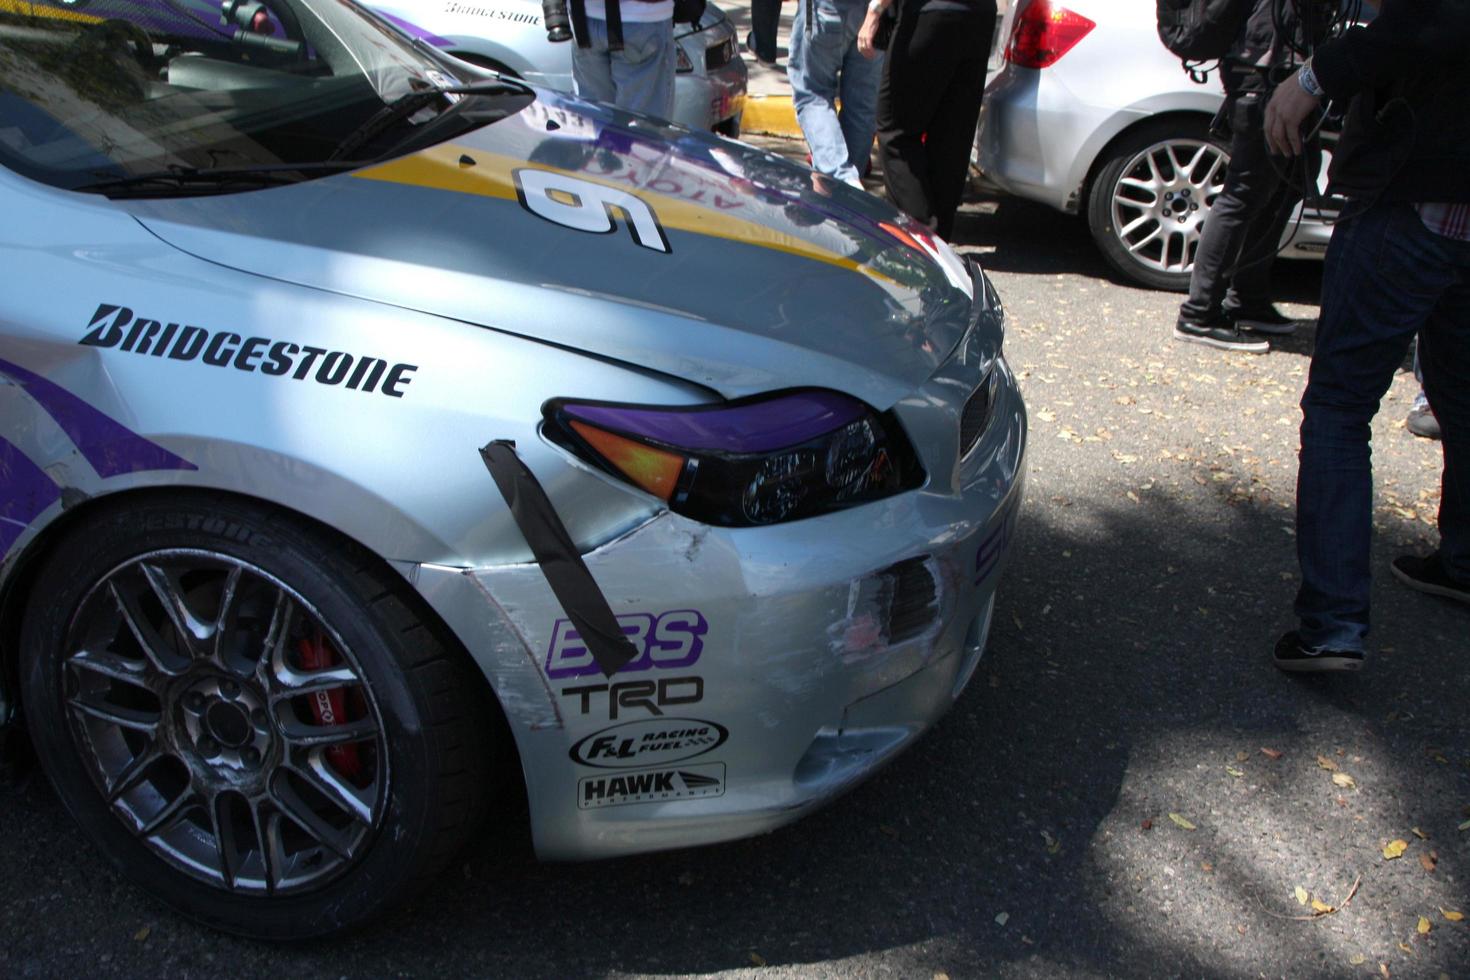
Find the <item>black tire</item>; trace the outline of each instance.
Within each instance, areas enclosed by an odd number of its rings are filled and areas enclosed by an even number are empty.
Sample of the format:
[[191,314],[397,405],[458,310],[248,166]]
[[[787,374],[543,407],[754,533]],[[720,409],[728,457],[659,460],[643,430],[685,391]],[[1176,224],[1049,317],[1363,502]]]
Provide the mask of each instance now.
[[122,873],[181,913],[218,929],[258,938],[296,941],[353,928],[401,901],[439,872],[483,819],[490,773],[490,695],[461,651],[442,640],[406,584],[361,547],[270,508],[233,497],[201,495],[103,510],[71,529],[50,553],[36,580],[22,630],[23,705],[38,757],[68,811]]
[[[1208,120],[1203,117],[1179,116],[1151,122],[1126,133],[1108,147],[1088,191],[1087,224],[1107,263],[1125,278],[1151,288],[1180,292],[1187,291],[1199,235],[1211,204],[1221,188],[1229,159],[1228,150],[1208,135]],[[1158,185],[1152,193],[1143,186],[1146,182]],[[1153,239],[1148,237],[1155,228],[1159,234]],[[1152,156],[1155,168],[1148,168]]]

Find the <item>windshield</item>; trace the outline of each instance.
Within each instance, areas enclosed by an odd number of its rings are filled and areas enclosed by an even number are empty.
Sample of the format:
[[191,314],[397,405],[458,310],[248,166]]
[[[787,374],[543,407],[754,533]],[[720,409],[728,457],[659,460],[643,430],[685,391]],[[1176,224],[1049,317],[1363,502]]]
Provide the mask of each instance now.
[[499,111],[489,118],[459,103],[481,103],[488,95],[465,98],[439,90],[484,81],[418,47],[403,33],[343,0],[0,0],[0,162],[30,177],[66,188],[98,190],[118,197],[118,187],[145,186],[158,193],[158,176],[190,175],[190,182],[169,192],[187,194],[207,192],[200,176],[229,175],[234,190],[243,173],[269,171],[275,184],[292,165],[318,168],[291,173],[295,180],[330,172],[329,161],[372,159],[394,149],[442,115],[460,117],[465,128],[499,118],[531,101],[529,92],[497,90]]

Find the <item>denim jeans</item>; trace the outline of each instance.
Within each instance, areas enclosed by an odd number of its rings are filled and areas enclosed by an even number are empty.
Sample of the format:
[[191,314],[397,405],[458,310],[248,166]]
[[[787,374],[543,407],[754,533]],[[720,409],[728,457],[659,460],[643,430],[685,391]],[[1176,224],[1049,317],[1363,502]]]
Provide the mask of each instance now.
[[1450,577],[1470,583],[1470,245],[1429,232],[1411,204],[1382,204],[1339,224],[1333,232],[1324,270],[1321,313],[1303,406],[1297,503],[1297,543],[1303,581],[1295,603],[1304,645],[1360,651],[1369,629],[1370,556],[1373,496],[1369,425],[1418,331],[1425,387],[1442,427],[1444,463],[1439,521],[1441,558]]
[[[867,10],[865,0],[815,0],[814,29],[806,30],[806,4],[814,0],[801,0],[796,11],[789,47],[788,72],[797,118],[811,152],[814,169],[858,187],[868,164],[875,132],[878,92],[883,63],[882,53],[870,60],[858,53],[856,39]],[[841,113],[835,103],[840,96]]]
[[572,59],[574,87],[576,94],[589,100],[613,104],[621,108],[665,119],[672,115],[674,104],[674,86],[676,59],[671,21],[647,22],[623,22],[624,49],[615,53],[608,50],[607,21],[589,17],[587,21],[591,45],[585,49],[573,42]]

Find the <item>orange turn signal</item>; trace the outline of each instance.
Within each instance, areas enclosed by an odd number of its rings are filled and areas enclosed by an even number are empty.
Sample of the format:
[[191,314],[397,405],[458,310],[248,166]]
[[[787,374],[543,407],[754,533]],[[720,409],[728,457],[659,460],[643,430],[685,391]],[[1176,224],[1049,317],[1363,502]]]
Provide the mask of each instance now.
[[666,501],[672,497],[685,465],[684,457],[615,434],[573,419],[570,424],[577,434],[610,463],[641,488]]

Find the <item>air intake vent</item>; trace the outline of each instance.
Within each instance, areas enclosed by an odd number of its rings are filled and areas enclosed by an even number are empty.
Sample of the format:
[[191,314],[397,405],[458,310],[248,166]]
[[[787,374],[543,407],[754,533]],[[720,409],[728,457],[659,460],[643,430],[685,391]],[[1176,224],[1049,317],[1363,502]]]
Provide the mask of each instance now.
[[995,390],[995,371],[991,371],[974,391],[964,407],[961,419],[960,434],[960,453],[962,458],[969,454],[984,431],[990,416]]

